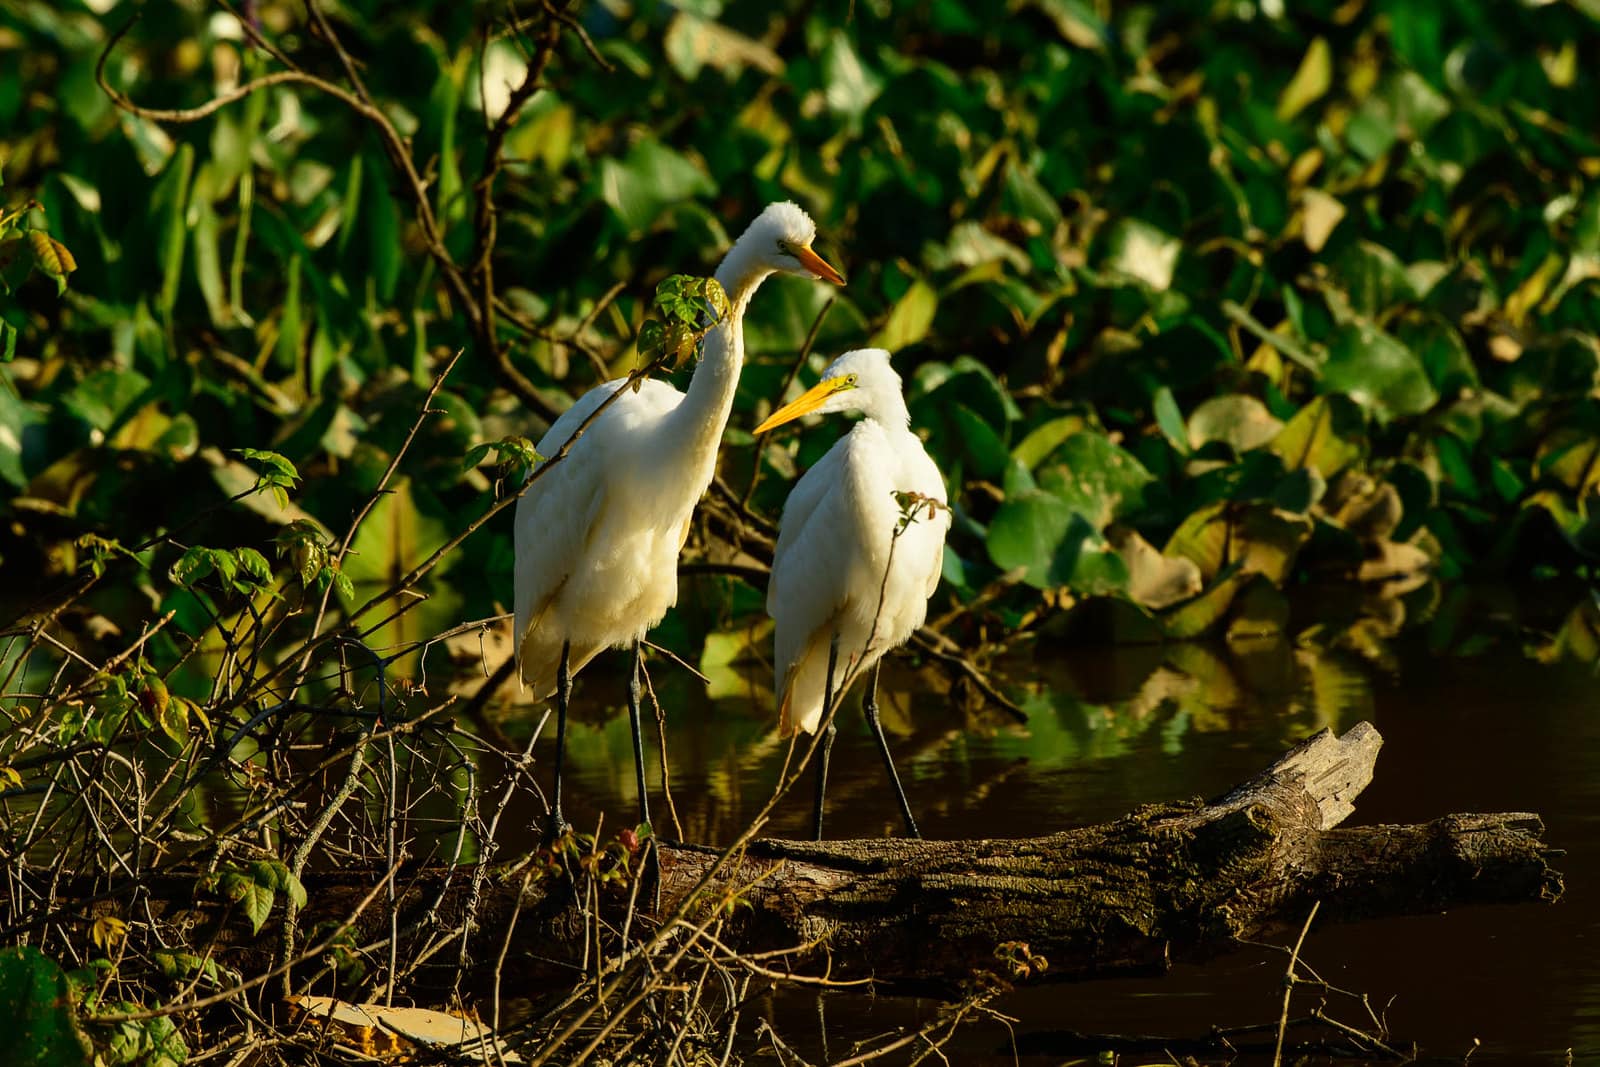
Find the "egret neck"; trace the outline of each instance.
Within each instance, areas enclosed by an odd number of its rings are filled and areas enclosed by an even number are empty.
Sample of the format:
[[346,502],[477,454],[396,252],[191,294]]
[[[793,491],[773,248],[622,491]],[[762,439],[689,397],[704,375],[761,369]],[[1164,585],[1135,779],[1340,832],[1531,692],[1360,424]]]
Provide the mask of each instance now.
[[718,445],[730,416],[744,357],[742,320],[753,294],[774,270],[740,242],[731,249],[714,275],[729,299],[729,313],[705,338],[703,353],[681,402],[668,418],[669,429],[662,444],[663,453],[677,455],[704,468],[700,491],[710,482]]

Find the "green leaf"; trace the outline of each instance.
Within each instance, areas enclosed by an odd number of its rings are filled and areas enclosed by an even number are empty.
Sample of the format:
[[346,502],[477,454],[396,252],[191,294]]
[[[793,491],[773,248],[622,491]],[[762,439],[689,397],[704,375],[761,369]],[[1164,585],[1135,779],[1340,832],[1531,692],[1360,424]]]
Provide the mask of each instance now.
[[259,933],[270,914],[276,892],[273,887],[248,878],[241,878],[238,884],[238,896],[236,900],[241,906],[245,916],[251,925],[253,933]]
[[289,901],[297,908],[304,908],[308,901],[308,895],[302,881],[291,871],[284,867],[282,872],[281,885]]
[[1012,457],[1030,471],[1037,466],[1067,438],[1086,429],[1087,423],[1083,416],[1069,415],[1053,419],[1032,429],[1013,450]]
[[1199,596],[1169,609],[1158,616],[1164,633],[1170,638],[1178,640],[1191,640],[1202,636],[1220,627],[1239,590],[1247,579],[1236,571],[1231,571]]
[[1202,577],[1209,581],[1236,565],[1245,573],[1260,573],[1279,585],[1287,578],[1299,549],[1310,536],[1314,525],[1307,517],[1261,505],[1242,505],[1220,502],[1193,512],[1181,523],[1164,548],[1164,555],[1191,559],[1199,568]]
[[0,478],[19,489],[28,485],[29,473],[25,461],[30,451],[37,448],[38,431],[46,421],[46,417],[11,391],[4,380],[0,378]]
[[1363,317],[1375,318],[1393,311],[1401,305],[1414,302],[1418,295],[1412,281],[1398,257],[1388,248],[1370,241],[1359,241],[1348,244],[1329,266],[1334,279],[1344,291],[1352,308]]
[[67,976],[57,964],[31,945],[0,949],[0,1016],[7,1024],[0,1028],[0,1061],[11,1067],[88,1067],[93,1051],[75,1022],[71,1006],[74,998]]
[[109,432],[128,409],[150,389],[150,380],[135,370],[108,368],[89,375],[59,400],[60,407],[99,431]]
[[962,443],[962,452],[971,460],[971,473],[981,478],[995,480],[1002,478],[1011,459],[1004,440],[989,423],[964,405],[958,403],[950,406],[947,413],[956,428]]
[[1040,487],[1054,494],[1098,530],[1136,507],[1154,477],[1134,456],[1097,431],[1084,431],[1067,438],[1039,467],[1036,473]]
[[1344,393],[1386,421],[1397,416],[1422,414],[1432,408],[1439,398],[1422,363],[1412,351],[1392,336],[1370,325],[1351,323],[1340,328],[1330,343],[1328,356],[1319,384],[1323,390]]
[[849,36],[842,30],[836,29],[830,36],[821,58],[821,63],[825,97],[828,108],[834,113],[858,119],[882,91],[883,80],[865,66],[851,45]]
[[190,586],[212,573],[214,569],[212,553],[210,549],[200,546],[190,546],[183,554],[169,569],[168,574],[169,579],[179,585]]
[[234,554],[241,571],[258,585],[269,585],[273,577],[271,565],[260,552],[250,547],[242,547],[235,550]]
[[649,227],[669,205],[701,195],[715,193],[715,187],[705,174],[685,157],[651,138],[645,138],[634,145],[620,162],[610,158],[601,160],[599,176],[601,197],[630,233],[638,233]]
[[156,717],[157,724],[162,731],[175,742],[182,744],[187,741],[189,734],[189,713],[191,705],[187,700],[180,697],[170,697],[163,703],[158,705]]
[[991,561],[1004,571],[1023,570],[1022,581],[1041,589],[1066,585],[1083,593],[1108,593],[1120,591],[1128,580],[1126,566],[1100,535],[1069,503],[1050,492],[1032,489],[1005,500],[989,524],[986,545]]
[[297,254],[291,257],[285,269],[287,284],[279,322],[276,350],[276,361],[283,371],[296,371],[299,367],[303,338],[303,328],[301,298],[302,258]]
[[1182,455],[1187,455],[1190,449],[1189,436],[1183,417],[1171,389],[1163,384],[1155,393],[1152,404],[1153,414],[1159,429],[1172,447]]
[[868,345],[896,352],[919,342],[928,334],[939,302],[935,290],[925,282],[917,280],[895,304],[883,326],[872,338]]
[[195,260],[195,274],[213,324],[219,326],[231,324],[232,316],[225,294],[221,265],[220,238],[220,221],[213,203],[214,189],[218,179],[215,165],[208,161],[199,168],[189,199],[187,221],[192,234]]
[[152,195],[152,210],[165,217],[158,252],[162,280],[156,307],[163,318],[170,317],[175,304],[182,275],[182,266],[187,233],[186,220],[190,181],[194,163],[194,149],[190,143],[182,143],[167,166]]

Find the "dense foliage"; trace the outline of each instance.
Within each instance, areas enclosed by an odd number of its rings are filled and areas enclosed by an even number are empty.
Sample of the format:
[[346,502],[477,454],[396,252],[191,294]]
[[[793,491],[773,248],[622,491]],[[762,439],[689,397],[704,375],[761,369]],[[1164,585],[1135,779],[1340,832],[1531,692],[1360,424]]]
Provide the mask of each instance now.
[[[106,874],[125,861],[205,870],[257,933],[278,904],[293,948],[301,876],[329,825],[289,799],[314,786],[350,842],[393,842],[396,796],[418,805],[417,849],[462,862],[492,858],[497,820],[467,769],[516,752],[428,721],[449,703],[385,673],[395,657],[452,631],[488,648],[472,620],[510,607],[510,501],[547,423],[597,381],[649,367],[686,376],[705,290],[673,275],[703,276],[766,201],[795,199],[820,223],[819,251],[850,277],[842,291],[781,277],[762,290],[745,323],[749,355],[721,469],[686,552],[696,589],[656,636],[712,673],[761,646],[760,595],[773,525],[792,478],[831,443],[838,426],[756,443],[748,428],[840,351],[870,343],[894,349],[917,426],[948,479],[955,521],[924,650],[955,660],[1030,635],[1147,640],[1281,631],[1294,590],[1341,582],[1405,593],[1426,576],[1589,574],[1600,546],[1594,496],[1600,477],[1600,79],[1584,61],[1597,39],[1597,0],[1154,3],[1034,0],[1004,5],[879,0],[546,4],[266,0],[9,0],[0,19],[0,707],[15,730],[0,731],[0,800],[37,807],[4,831],[5,855]],[[171,1016],[132,1009],[243,978],[162,944],[144,920],[50,912],[70,976],[30,947],[0,954],[0,1000],[41,1006],[39,1040],[68,1062],[83,1050],[63,1005],[98,1014],[105,1062],[182,1062],[188,1049]],[[1301,633],[1303,651],[1337,640],[1365,655],[1403,612],[1391,599],[1359,626]],[[1596,658],[1600,611],[1586,603],[1540,654]],[[1218,699],[1153,675],[1148,696],[1203,715]],[[1230,668],[1196,644],[1172,653],[1191,675],[1232,686]],[[1425,603],[1446,646],[1471,598]],[[633,854],[621,839],[566,844],[574,857]],[[390,804],[390,822],[349,799],[358,782]],[[529,1029],[569,1033],[557,1012]],[[309,771],[297,753],[334,752]],[[1060,726],[1036,715],[1035,741]]]
[[[263,41],[312,74],[371,93],[409,153],[403,164],[352,102],[296,81],[267,86],[188,122],[157,121],[120,110],[95,77],[143,107],[190,108],[283,66],[227,11],[201,2],[153,4],[115,45],[128,5],[23,2],[4,13],[0,41],[22,73],[0,95],[5,142],[7,285],[0,480],[10,518],[0,544],[13,608],[136,545],[138,576],[97,590],[96,608],[125,628],[183,593],[160,535],[256,481],[243,448],[275,451],[294,466],[288,502],[248,497],[258,522],[227,513],[188,532],[206,544],[261,546],[295,519],[340,531],[400,448],[431,378],[456,348],[467,350],[342,573],[356,582],[396,577],[487,505],[495,486],[461,457],[482,440],[536,435],[569,396],[636,363],[631,345],[655,282],[670,271],[704,272],[763,201],[792,196],[812,212],[852,281],[821,319],[812,364],[869,340],[892,348],[959,509],[944,595],[966,600],[989,588],[988,611],[1011,627],[1085,594],[1114,594],[1166,612],[1160,627],[1182,637],[1217,627],[1244,588],[1325,568],[1366,578],[1583,564],[1590,556],[1600,417],[1594,398],[1600,234],[1598,95],[1577,57],[1598,16],[1590,4],[1129,5],[1108,13],[1072,0],[1046,0],[991,21],[958,4],[592,8],[579,14],[587,34],[515,35],[494,6],[344,4],[328,10],[347,57],[292,3],[250,4]],[[763,292],[749,316],[751,354],[724,472],[741,486],[752,464],[743,427],[775,397],[827,292],[786,280]],[[506,597],[510,539],[502,517],[441,564],[477,604]],[[787,476],[828,443],[819,432],[766,450],[754,509],[775,516]],[[1280,608],[1258,595],[1243,615],[1270,626]],[[515,90],[551,46],[541,92]],[[432,620],[440,629],[462,613],[454,595]]]

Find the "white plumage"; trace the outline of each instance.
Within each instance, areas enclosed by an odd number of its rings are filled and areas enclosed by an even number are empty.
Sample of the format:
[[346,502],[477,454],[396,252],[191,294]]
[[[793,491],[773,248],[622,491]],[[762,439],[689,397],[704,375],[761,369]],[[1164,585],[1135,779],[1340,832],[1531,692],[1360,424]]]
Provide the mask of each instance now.
[[[834,686],[873,669],[866,709],[888,762],[889,754],[875,715],[876,666],[883,653],[904,643],[925,620],[928,600],[937,586],[950,519],[942,476],[910,427],[900,381],[883,349],[861,349],[846,353],[831,364],[816,387],[772,415],[757,433],[809,412],[856,410],[866,415],[797,483],[784,507],[766,606],[775,623],[775,666],[778,679],[780,730],[815,732],[823,715],[830,645],[838,637]],[[905,515],[897,495],[910,493],[932,502],[912,507],[912,518],[896,538]],[[907,808],[908,828],[916,832]]]
[[[637,672],[637,643],[677,600],[677,561],[694,508],[714,476],[716,452],[730,412],[743,359],[742,316],[759,285],[776,271],[843,283],[842,277],[809,248],[816,231],[808,215],[790,202],[768,205],[731,248],[715,273],[731,303],[727,318],[708,333],[701,358],[686,393],[653,379],[624,394],[599,415],[560,462],[552,465],[518,500],[515,517],[515,638],[520,680],[541,697],[556,693],[559,713],[553,815],[560,824],[560,782],[566,708],[557,670],[567,647],[570,677],[605,647],[633,645]],[[536,447],[542,456],[554,456],[580,426],[625,381],[617,379],[590,390],[553,424]],[[642,818],[647,811],[635,680],[630,695]]]

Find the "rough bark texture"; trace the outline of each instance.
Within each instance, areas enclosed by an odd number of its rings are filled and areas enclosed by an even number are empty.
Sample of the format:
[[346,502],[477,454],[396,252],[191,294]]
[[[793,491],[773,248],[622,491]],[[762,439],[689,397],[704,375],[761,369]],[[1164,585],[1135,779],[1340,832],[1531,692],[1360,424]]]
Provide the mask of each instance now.
[[[845,978],[870,976],[897,988],[950,989],[979,968],[993,968],[996,945],[1019,940],[1049,959],[1049,978],[1068,979],[1160,969],[1173,960],[1201,958],[1302,925],[1314,901],[1320,901],[1319,922],[1434,912],[1469,904],[1554,901],[1563,890],[1536,814],[1451,815],[1419,825],[1338,828],[1371,776],[1381,737],[1365,722],[1338,739],[1326,731],[1298,746],[1261,775],[1216,800],[1147,806],[1115,821],[1038,838],[948,841],[866,840],[821,842],[757,841],[713,880],[712,893],[734,886],[751,905],[723,938],[746,952],[813,944],[814,950],[779,965]],[[535,881],[523,896],[505,973],[516,982],[570,972],[581,951],[579,917],[556,880]],[[258,939],[237,937],[243,922],[218,903],[194,896],[194,881],[173,876],[143,886],[154,916],[189,927],[191,942],[217,935],[220,951],[247,972],[270,964],[277,913]],[[398,878],[402,958],[463,920],[472,905],[472,871],[424,869]],[[299,917],[302,932],[346,919],[380,876],[371,871],[309,877],[310,905]],[[523,877],[485,880],[477,904],[471,956],[489,968],[499,953]],[[710,849],[662,844],[660,909],[675,909],[717,857]],[[390,910],[381,897],[356,922],[357,944],[387,936]],[[441,970],[460,958],[457,944],[437,954]]]

